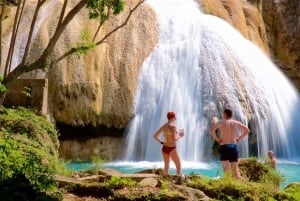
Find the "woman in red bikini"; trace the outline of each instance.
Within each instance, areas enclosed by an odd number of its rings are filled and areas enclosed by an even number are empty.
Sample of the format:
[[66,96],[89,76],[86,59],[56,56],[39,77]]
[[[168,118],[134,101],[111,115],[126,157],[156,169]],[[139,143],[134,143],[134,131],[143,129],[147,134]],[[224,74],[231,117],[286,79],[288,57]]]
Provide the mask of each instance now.
[[[179,155],[176,148],[176,141],[183,137],[184,133],[182,129],[179,133],[176,129],[176,127],[174,123],[176,119],[176,114],[173,112],[168,112],[167,114],[168,122],[161,126],[159,130],[155,132],[154,136],[153,136],[155,140],[156,140],[163,145],[162,152],[162,153],[164,160],[164,167],[165,175],[169,175],[170,159],[172,159],[174,163],[175,163],[177,176],[181,176],[182,175],[181,170],[181,163]],[[162,141],[159,137],[159,136],[162,132],[164,135],[164,141]]]

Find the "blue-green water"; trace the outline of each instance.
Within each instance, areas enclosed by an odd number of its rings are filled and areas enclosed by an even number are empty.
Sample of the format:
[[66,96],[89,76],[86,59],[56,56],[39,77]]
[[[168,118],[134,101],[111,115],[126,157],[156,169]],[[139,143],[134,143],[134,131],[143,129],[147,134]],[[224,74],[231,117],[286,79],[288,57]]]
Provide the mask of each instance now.
[[[182,168],[183,174],[187,175],[193,173],[200,174],[212,178],[222,176],[223,173],[221,165],[219,162],[214,161],[212,162],[202,163],[182,162]],[[163,168],[163,162],[155,162],[142,161],[138,162],[119,162],[105,163],[103,168],[109,168],[117,170],[124,173],[133,173],[144,170],[148,169],[157,168]],[[300,163],[291,162],[287,161],[279,161],[277,169],[285,178],[285,181],[281,185],[282,188],[293,182],[300,182]],[[78,170],[91,169],[96,165],[89,162],[74,162],[67,164],[67,169]],[[175,175],[175,167],[171,162],[171,166],[170,173]]]

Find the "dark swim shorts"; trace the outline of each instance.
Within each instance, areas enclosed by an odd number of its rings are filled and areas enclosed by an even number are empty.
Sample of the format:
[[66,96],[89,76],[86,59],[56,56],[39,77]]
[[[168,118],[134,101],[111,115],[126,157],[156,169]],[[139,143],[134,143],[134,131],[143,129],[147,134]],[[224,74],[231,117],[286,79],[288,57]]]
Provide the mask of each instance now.
[[235,144],[224,144],[226,145],[221,145],[219,149],[220,157],[220,161],[222,161],[237,162],[238,160],[238,154],[237,145]]

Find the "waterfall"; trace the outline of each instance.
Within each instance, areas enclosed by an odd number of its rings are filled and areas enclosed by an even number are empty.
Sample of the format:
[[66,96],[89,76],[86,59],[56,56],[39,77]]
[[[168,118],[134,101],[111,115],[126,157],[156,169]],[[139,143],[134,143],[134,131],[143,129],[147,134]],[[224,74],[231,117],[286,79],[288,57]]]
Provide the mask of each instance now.
[[167,121],[166,114],[169,110],[177,113],[176,126],[185,129],[185,136],[176,143],[182,160],[187,161],[201,161],[213,159],[212,148],[213,140],[209,133],[212,117],[220,118],[225,107],[230,106],[234,112],[233,118],[239,120],[248,125],[251,130],[251,134],[239,143],[240,157],[246,157],[250,155],[265,155],[270,148],[280,157],[287,159],[292,159],[300,155],[300,150],[296,148],[300,142],[300,128],[297,111],[300,111],[299,94],[285,77],[261,50],[245,38],[230,25],[223,20],[213,16],[201,13],[198,4],[192,0],[148,0],[147,3],[151,5],[156,13],[160,30],[159,41],[155,49],[143,64],[139,79],[135,102],[135,115],[126,129],[126,149],[124,160],[133,161],[138,160],[157,161],[162,160],[161,153],[161,146],[153,139],[153,135],[160,126]]

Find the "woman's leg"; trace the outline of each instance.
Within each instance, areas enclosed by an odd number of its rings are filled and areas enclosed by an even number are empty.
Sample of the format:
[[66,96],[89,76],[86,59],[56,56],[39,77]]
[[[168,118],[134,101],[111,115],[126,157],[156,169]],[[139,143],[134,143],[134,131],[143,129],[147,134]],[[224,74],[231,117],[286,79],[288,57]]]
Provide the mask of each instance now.
[[169,173],[170,162],[170,158],[169,154],[167,154],[163,152],[162,153],[164,161],[164,171],[165,175],[168,175]]
[[170,156],[174,163],[175,163],[176,169],[176,173],[179,177],[180,176],[182,175],[181,168],[181,163],[179,155],[176,148],[170,152]]

